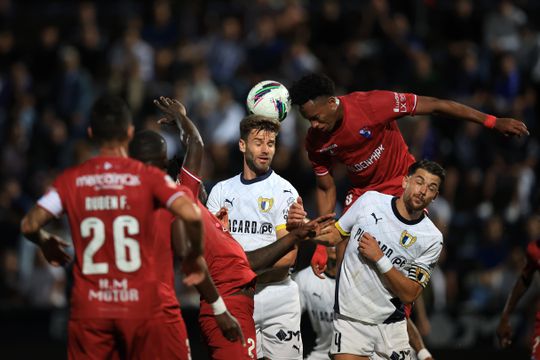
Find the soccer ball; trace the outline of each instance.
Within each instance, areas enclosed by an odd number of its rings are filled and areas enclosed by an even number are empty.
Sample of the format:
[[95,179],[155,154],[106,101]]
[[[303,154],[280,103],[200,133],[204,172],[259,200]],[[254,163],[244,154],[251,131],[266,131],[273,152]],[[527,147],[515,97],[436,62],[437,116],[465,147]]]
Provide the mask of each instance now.
[[249,113],[265,116],[283,121],[286,117],[291,105],[290,95],[286,87],[277,81],[265,80],[255,85],[250,91],[247,98],[246,103]]

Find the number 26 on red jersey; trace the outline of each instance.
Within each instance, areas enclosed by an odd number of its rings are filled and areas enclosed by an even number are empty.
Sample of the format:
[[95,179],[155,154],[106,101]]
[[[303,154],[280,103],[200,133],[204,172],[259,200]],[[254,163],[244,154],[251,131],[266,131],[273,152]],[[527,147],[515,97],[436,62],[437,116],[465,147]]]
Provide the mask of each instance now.
[[[115,218],[113,222],[113,236],[116,267],[120,270],[128,273],[136,271],[141,267],[141,263],[140,244],[134,239],[127,236],[139,235],[139,222],[133,216],[123,215]],[[94,262],[93,258],[96,253],[105,243],[105,225],[102,220],[96,217],[88,217],[81,222],[80,229],[82,237],[86,238],[92,236],[90,241],[85,249],[83,253],[82,266],[82,273],[86,275],[106,274],[110,271],[108,262]],[[126,254],[129,249],[129,258]]]

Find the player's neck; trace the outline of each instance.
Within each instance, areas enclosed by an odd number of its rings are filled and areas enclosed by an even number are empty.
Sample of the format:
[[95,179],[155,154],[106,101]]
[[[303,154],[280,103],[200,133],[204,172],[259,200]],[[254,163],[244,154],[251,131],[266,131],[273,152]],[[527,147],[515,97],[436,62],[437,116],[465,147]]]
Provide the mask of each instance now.
[[416,211],[407,207],[402,197],[399,197],[396,202],[396,206],[397,210],[402,217],[407,220],[412,221],[420,219],[423,215],[424,214],[423,209],[421,210]]
[[99,155],[105,157],[128,157],[127,147],[128,146],[124,143],[112,142],[114,143],[108,143],[101,145],[99,151]]

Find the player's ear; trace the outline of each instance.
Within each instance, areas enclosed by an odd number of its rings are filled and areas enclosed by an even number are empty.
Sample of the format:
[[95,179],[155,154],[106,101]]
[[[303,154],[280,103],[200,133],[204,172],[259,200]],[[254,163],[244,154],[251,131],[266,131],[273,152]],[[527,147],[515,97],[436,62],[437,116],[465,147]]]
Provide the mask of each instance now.
[[402,182],[402,188],[405,189],[406,189],[407,185],[408,185],[409,177],[410,176],[404,176]]
[[240,139],[239,142],[239,150],[243,153],[245,153],[246,149],[246,144],[244,140],[242,139]]
[[93,132],[91,127],[87,127],[87,133],[90,139],[94,138],[93,137]]

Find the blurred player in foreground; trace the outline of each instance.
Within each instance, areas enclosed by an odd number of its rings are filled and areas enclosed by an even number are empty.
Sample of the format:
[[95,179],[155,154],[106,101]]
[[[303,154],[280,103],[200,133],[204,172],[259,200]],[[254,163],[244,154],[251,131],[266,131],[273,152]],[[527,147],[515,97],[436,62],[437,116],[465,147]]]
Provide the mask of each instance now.
[[[253,313],[254,307],[253,298],[255,291],[255,271],[261,274],[292,249],[298,241],[323,233],[322,230],[334,224],[331,216],[321,217],[293,231],[279,240],[261,248],[245,253],[241,246],[231,235],[228,230],[227,212],[223,210],[219,213],[225,220],[225,226],[199,201],[205,228],[205,258],[208,263],[210,274],[216,283],[219,292],[233,315],[239,320],[246,338],[247,346],[243,347],[237,342],[233,344],[217,330],[216,319],[212,315],[207,301],[201,301],[201,310],[199,320],[205,341],[208,345],[213,359],[247,359],[256,357],[256,340]],[[187,152],[179,175],[180,182],[192,190],[195,195],[203,188],[200,176],[204,144],[197,129],[186,113],[185,107],[176,100],[162,97],[154,102],[162,111],[166,117],[159,121],[163,124],[175,124],[180,131],[180,139]]]
[[445,172],[437,163],[423,160],[410,165],[407,176],[402,179],[403,193],[399,198],[373,191],[366,192],[354,202],[349,210],[338,221],[335,226],[343,239],[348,241],[336,286],[334,334],[330,352],[336,360],[385,358],[390,359],[412,359],[412,350],[409,344],[404,305],[412,303],[427,285],[432,271],[437,263],[443,244],[442,235],[423,210],[438,196],[439,188],[445,177]]
[[[500,345],[504,348],[509,347],[512,342],[512,329],[510,323],[510,317],[520,299],[526,292],[529,288],[533,280],[535,274],[540,268],[540,240],[536,240],[528,244],[526,252],[526,263],[508,297],[504,308],[501,317],[497,330]],[[531,359],[540,360],[540,312],[537,312],[532,344]]]
[[336,263],[336,253],[334,247],[325,247],[328,254],[328,261],[327,266],[324,272],[325,276],[323,279],[317,277],[309,267],[293,275],[294,280],[298,285],[300,296],[302,311],[307,311],[309,316],[312,327],[316,335],[315,346],[311,353],[305,358],[308,360],[320,360],[329,359],[329,352],[332,339],[334,314],[333,310],[335,295],[335,278],[337,270]]
[[177,185],[163,171],[127,157],[128,144],[133,136],[133,127],[129,110],[122,100],[106,96],[98,100],[92,108],[89,136],[98,142],[100,151],[98,156],[63,172],[54,182],[52,187],[37,203],[22,220],[21,231],[31,241],[40,247],[47,260],[54,265],[65,265],[70,259],[65,250],[68,245],[62,239],[42,229],[49,221],[66,213],[69,220],[75,252],[75,263],[73,267],[74,285],[72,291],[68,338],[68,359],[105,359],[119,357],[123,359],[146,359],[150,358],[189,359],[189,351],[184,325],[178,312],[170,310],[175,307],[161,281],[160,250],[167,244],[155,244],[153,214],[157,206],[163,206],[184,222],[190,243],[190,252],[183,258],[187,274],[186,283],[194,284],[202,280],[204,268],[201,215],[187,188]]
[[[161,247],[159,259],[155,265],[161,267],[161,271],[156,271],[156,275],[162,277],[163,291],[171,301],[169,310],[181,313],[174,289],[174,279],[173,248],[176,254],[188,255],[190,251],[190,247],[186,240],[183,221],[175,217],[164,209],[157,209],[154,214],[154,225],[155,247]],[[205,266],[204,271],[205,278],[199,283],[195,285],[202,298],[213,310],[212,317],[224,337],[230,341],[237,341],[243,345],[245,345],[241,328],[236,319],[231,316],[218,292],[208,271]],[[168,163],[166,142],[158,133],[148,130],[137,132],[129,145],[129,156],[146,164],[155,166],[166,171]],[[215,227],[208,227],[202,212],[202,219],[204,223],[205,240],[214,237]],[[255,277],[253,272],[250,282]],[[207,247],[208,241],[205,241]]]

